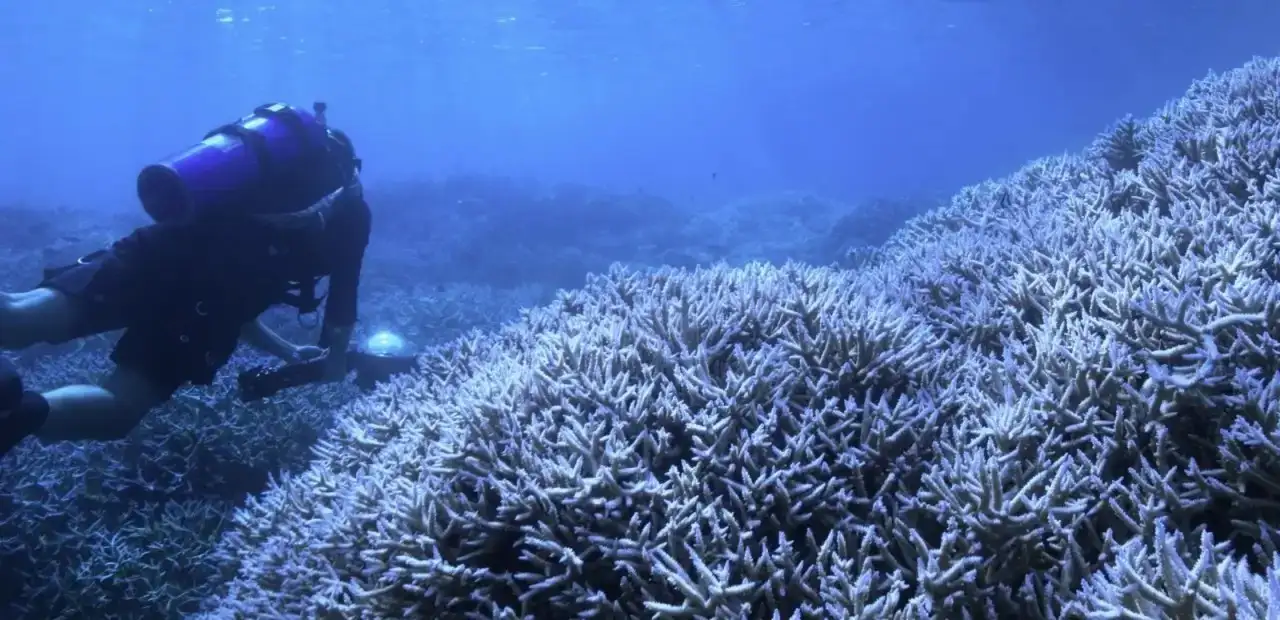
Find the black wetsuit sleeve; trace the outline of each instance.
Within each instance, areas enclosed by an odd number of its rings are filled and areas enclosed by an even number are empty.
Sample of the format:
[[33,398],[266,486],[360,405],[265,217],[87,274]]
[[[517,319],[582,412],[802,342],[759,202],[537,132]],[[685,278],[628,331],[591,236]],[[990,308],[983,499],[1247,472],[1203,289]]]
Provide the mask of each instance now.
[[324,319],[325,327],[348,327],[356,324],[359,286],[364,257],[371,231],[371,212],[367,203],[361,198],[356,198],[357,203],[344,210],[345,217],[331,223],[339,233],[335,250],[337,254],[332,269]]

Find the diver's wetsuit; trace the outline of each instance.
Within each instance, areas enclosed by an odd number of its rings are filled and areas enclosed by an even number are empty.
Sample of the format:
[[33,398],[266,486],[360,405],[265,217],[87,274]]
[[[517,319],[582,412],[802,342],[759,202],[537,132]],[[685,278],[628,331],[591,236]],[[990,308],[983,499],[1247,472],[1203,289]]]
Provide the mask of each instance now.
[[273,305],[287,303],[291,282],[313,282],[317,277],[330,276],[324,316],[325,325],[350,326],[356,322],[359,277],[371,227],[371,212],[366,202],[357,195],[338,207],[321,234],[269,228],[257,222],[157,224],[141,227],[98,256],[51,276],[40,285],[62,292],[78,304],[80,321],[71,339],[125,328],[111,358],[117,365],[142,373],[168,395],[187,383],[208,385],[235,350],[243,327]]

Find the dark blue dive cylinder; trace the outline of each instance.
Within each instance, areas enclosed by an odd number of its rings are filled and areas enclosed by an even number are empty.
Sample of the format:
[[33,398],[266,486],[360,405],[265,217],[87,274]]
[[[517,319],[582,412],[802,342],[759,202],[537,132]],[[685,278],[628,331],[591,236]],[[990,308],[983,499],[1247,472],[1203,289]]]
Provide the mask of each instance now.
[[289,213],[305,209],[344,184],[337,166],[331,159],[328,146],[328,132],[323,122],[310,112],[286,104],[277,103],[259,106],[253,113],[209,133],[203,141],[180,153],[143,169],[137,178],[137,193],[144,209],[158,224],[239,213]]

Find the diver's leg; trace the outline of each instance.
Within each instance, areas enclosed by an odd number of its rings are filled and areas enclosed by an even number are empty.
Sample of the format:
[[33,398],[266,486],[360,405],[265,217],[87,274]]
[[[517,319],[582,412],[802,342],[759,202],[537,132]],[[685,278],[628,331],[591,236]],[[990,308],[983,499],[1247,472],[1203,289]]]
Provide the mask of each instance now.
[[118,367],[102,384],[65,386],[42,394],[23,389],[15,365],[0,357],[0,456],[30,434],[49,440],[116,439],[125,436],[150,409],[167,399],[178,386],[166,360],[153,356],[158,344],[151,336],[150,313],[142,312],[171,289],[165,281],[158,280],[142,252],[120,252],[129,249],[118,244],[111,249],[54,274],[36,290],[0,297],[0,348],[16,348],[40,342],[59,342],[139,324],[145,331],[129,330],[117,343],[117,351],[111,355]]
[[130,243],[119,242],[110,249],[91,254],[73,265],[48,272],[46,279],[33,290],[17,293],[0,293],[0,350],[17,350],[41,343],[57,344],[89,335],[123,328],[140,303],[144,303],[148,293],[163,293],[163,286],[152,283],[154,270],[148,267],[147,256],[135,249],[141,245],[135,241]]
[[0,293],[0,349],[7,350],[23,349],[35,344],[63,342],[76,337],[81,318],[77,304],[69,295],[53,288],[42,287],[30,291],[15,293]]
[[[149,411],[168,400],[176,388],[171,384],[153,379],[143,372],[127,367],[118,367],[99,385],[71,385],[40,393],[24,391],[15,406],[0,410],[0,457],[28,436],[33,435],[46,442],[88,440],[111,441],[125,438]],[[0,374],[11,372],[9,376],[16,377],[16,371],[9,362],[0,359]]]
[[68,385],[42,394],[48,405],[47,418],[34,434],[43,442],[88,440],[111,441],[125,438],[137,425],[148,412],[167,401],[175,390],[140,371],[127,367],[117,367],[100,385]]

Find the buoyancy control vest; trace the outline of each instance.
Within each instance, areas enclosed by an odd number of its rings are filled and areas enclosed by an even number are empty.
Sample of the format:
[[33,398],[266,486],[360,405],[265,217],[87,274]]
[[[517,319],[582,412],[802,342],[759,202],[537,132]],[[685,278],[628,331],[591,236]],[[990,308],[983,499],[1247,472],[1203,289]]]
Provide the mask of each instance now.
[[[144,210],[155,222],[205,222],[220,228],[234,228],[240,224],[277,229],[284,245],[291,240],[304,246],[325,235],[325,227],[352,194],[361,192],[359,173],[362,165],[347,134],[327,126],[327,105],[317,101],[310,112],[280,102],[259,106],[250,114],[210,132],[200,142],[179,153],[142,169],[137,180],[137,194]],[[316,293],[322,275],[297,274],[284,301],[302,315],[315,313],[325,297]]]

